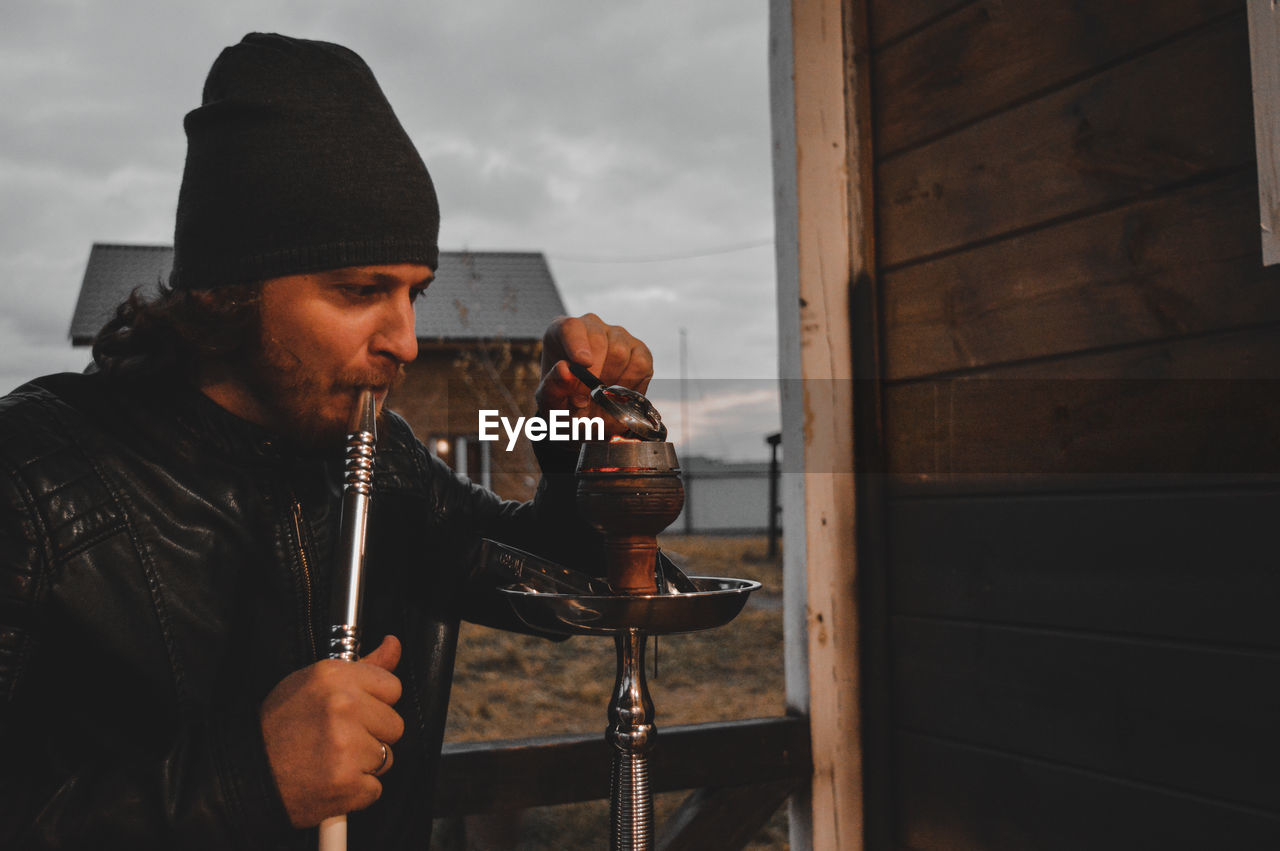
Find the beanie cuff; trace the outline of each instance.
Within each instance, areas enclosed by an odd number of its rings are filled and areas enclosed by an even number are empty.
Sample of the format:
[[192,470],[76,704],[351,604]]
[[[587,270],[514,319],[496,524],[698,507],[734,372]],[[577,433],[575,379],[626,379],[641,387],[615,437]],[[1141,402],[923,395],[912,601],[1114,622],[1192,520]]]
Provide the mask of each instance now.
[[253,283],[284,276],[317,272],[346,267],[408,263],[425,265],[435,270],[438,266],[439,254],[437,242],[430,239],[409,239],[383,238],[363,241],[342,241],[324,244],[298,246],[254,254],[237,256],[234,248],[228,246],[225,259],[211,258],[197,267],[189,268],[184,265],[174,265],[168,285],[175,290],[200,290],[236,284]]

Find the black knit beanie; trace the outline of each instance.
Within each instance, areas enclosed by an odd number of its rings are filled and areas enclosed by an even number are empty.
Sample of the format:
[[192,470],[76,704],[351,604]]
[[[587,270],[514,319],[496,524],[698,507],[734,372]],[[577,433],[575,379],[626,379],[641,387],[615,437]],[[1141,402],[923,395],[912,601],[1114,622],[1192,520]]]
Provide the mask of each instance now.
[[392,110],[366,63],[351,50],[332,43],[253,33],[221,53],[207,76],[201,106],[185,116],[188,150],[176,216],[174,264],[169,283],[174,289],[201,289],[348,266],[405,263],[438,266],[439,210],[433,184],[422,160]]

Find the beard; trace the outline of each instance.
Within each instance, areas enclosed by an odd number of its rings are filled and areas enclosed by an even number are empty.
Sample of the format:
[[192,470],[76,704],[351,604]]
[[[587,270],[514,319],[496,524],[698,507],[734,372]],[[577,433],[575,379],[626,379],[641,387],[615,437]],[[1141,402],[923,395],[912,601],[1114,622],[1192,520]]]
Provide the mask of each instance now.
[[[371,387],[380,390],[394,389],[404,378],[404,365],[387,363],[386,368],[343,371],[336,375],[325,375],[308,366],[286,347],[264,334],[252,351],[239,360],[239,379],[263,410],[268,412],[275,427],[281,434],[308,448],[317,449],[334,449],[344,444],[361,389]],[[383,410],[378,410],[378,422],[383,421]]]

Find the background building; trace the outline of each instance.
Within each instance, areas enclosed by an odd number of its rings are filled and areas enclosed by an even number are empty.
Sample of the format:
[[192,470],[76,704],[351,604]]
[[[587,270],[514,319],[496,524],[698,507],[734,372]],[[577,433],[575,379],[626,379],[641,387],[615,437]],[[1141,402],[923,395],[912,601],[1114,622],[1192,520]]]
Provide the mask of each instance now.
[[698,455],[679,458],[685,490],[685,503],[680,515],[669,527],[669,532],[687,534],[757,534],[767,529],[770,506],[769,462],[730,462]]

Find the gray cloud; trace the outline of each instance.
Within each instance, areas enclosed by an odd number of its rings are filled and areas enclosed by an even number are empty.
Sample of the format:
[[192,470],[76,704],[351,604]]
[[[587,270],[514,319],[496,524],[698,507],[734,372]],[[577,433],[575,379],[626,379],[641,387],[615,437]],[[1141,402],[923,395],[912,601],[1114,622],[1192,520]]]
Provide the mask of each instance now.
[[92,241],[168,242],[185,143],[180,120],[198,101],[204,73],[221,48],[255,29],[347,43],[369,62],[437,180],[443,208],[442,244],[447,248],[532,249],[545,251],[571,310],[598,312],[643,337],[654,351],[660,378],[678,376],[679,327],[686,327],[696,375],[703,378],[771,378],[777,373],[773,257],[768,247],[671,262],[583,263],[584,256],[630,260],[688,254],[756,242],[772,235],[765,4],[728,0],[613,4],[568,0],[364,5],[325,1],[264,4],[241,0],[196,5],[122,0],[110,3],[17,1],[8,5],[0,43],[0,191],[0,286],[9,306],[0,327],[0,384],[11,386],[36,373],[82,366],[85,354],[70,351],[65,332]]

